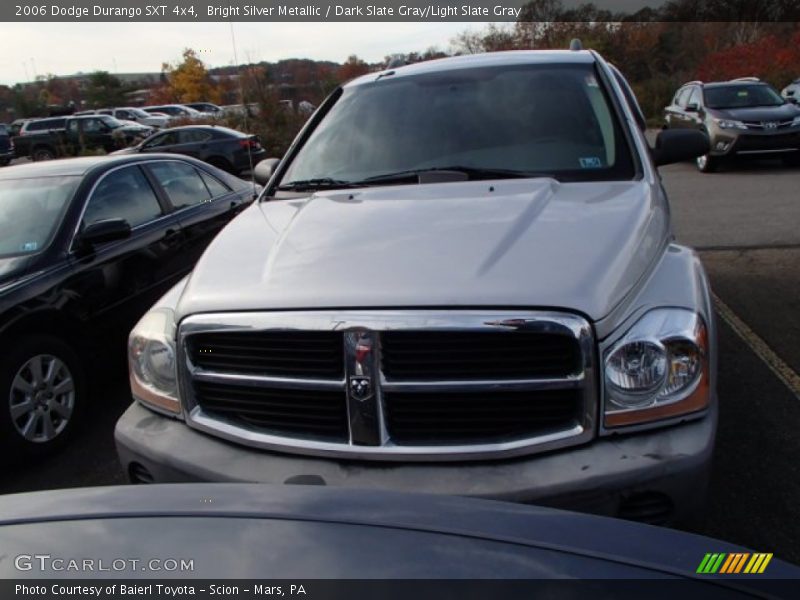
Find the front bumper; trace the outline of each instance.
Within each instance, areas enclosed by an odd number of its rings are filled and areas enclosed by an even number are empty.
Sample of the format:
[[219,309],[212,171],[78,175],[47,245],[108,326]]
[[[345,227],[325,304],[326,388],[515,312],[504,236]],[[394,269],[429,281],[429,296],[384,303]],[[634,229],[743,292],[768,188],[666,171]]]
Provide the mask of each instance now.
[[737,155],[741,156],[789,152],[794,151],[800,151],[800,128],[795,127],[790,129],[782,129],[769,133],[764,132],[744,131],[733,133],[729,130],[718,129],[711,135],[711,154],[715,156],[732,156]]
[[258,450],[236,445],[194,430],[180,421],[159,415],[136,403],[132,404],[116,424],[115,436],[120,462],[132,481],[175,482],[195,481],[311,484],[469,496],[551,506],[611,516],[638,518],[635,512],[648,502],[658,504],[659,519],[650,519],[646,510],[640,519],[663,523],[684,523],[695,517],[703,504],[711,462],[716,426],[716,402],[712,402],[712,411],[701,419],[657,430],[597,439],[586,445],[534,456],[502,460],[454,463],[375,463],[310,457]]

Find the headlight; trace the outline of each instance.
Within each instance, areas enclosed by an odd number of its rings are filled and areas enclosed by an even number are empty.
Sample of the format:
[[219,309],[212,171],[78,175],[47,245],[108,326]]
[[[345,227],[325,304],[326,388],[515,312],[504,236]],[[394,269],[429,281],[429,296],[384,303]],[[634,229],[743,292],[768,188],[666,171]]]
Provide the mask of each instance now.
[[706,327],[699,314],[683,309],[657,309],[646,314],[618,341],[609,350],[604,357],[605,403],[605,426],[610,427],[635,424],[674,417],[698,411],[707,407],[710,397],[708,362],[708,339]]
[[792,123],[792,127],[799,126],[800,126],[800,116],[798,116],[794,118]]
[[174,414],[180,414],[180,404],[177,391],[177,376],[175,342],[175,324],[173,311],[168,308],[158,308],[147,313],[134,328],[129,336],[128,355],[131,389],[135,399],[151,407]]
[[725,129],[735,129],[748,130],[747,126],[743,122],[735,120],[719,119],[714,119],[720,128]]

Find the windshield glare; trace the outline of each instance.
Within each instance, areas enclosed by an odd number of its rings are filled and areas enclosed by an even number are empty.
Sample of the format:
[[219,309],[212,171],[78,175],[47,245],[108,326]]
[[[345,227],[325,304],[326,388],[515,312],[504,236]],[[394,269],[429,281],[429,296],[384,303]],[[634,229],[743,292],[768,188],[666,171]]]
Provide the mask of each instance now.
[[555,64],[472,68],[431,74],[382,78],[375,82],[347,88],[302,148],[282,178],[282,186],[293,182],[325,178],[352,182],[397,172],[456,166],[534,173],[584,180],[634,177],[633,163],[607,99],[595,75],[593,65],[561,65]]
[[111,129],[115,129],[123,126],[123,123],[113,117],[109,116],[104,116],[102,119],[104,123]]
[[713,109],[754,107],[759,106],[776,106],[784,104],[782,97],[768,85],[759,84],[755,85],[736,85],[705,88],[705,96],[706,106]]
[[32,254],[42,250],[48,245],[62,214],[81,178],[75,176],[27,179],[0,180],[0,256],[8,256]]

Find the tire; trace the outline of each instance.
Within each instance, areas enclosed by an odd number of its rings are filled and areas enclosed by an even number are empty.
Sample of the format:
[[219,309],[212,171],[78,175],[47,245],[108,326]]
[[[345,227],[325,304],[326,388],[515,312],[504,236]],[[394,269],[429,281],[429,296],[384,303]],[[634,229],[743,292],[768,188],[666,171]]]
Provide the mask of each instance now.
[[235,174],[233,167],[229,161],[224,158],[220,157],[213,157],[205,161],[213,166],[222,170],[228,173]]
[[703,173],[711,173],[717,170],[719,163],[719,159],[708,154],[706,154],[697,158],[695,162],[698,170]]
[[0,167],[4,167],[9,165],[11,161],[9,160],[11,159],[4,159],[0,160]]
[[56,154],[51,148],[44,146],[40,146],[33,149],[31,153],[31,159],[34,161],[41,161],[52,160],[56,158]]
[[4,343],[4,347],[12,349],[4,356],[0,367],[0,460],[13,462],[45,455],[63,446],[78,428],[87,403],[87,393],[82,363],[75,351],[66,343],[55,337],[44,335],[30,335],[22,339]]

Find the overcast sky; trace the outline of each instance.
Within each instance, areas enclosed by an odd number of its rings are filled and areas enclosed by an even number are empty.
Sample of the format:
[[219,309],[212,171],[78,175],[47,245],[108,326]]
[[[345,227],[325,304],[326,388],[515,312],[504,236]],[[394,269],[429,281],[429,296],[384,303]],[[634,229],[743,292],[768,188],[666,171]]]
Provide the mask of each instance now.
[[[0,85],[32,80],[35,75],[63,75],[100,70],[112,72],[158,72],[163,62],[178,61],[185,47],[194,48],[209,67],[233,65],[233,49],[230,23],[79,23],[3,23],[0,35]],[[343,62],[353,53],[370,62],[376,62],[393,53],[421,52],[432,46],[447,50],[452,39],[461,31],[484,28],[486,24],[472,23],[234,23],[238,62],[274,61],[287,58],[305,58]]]

